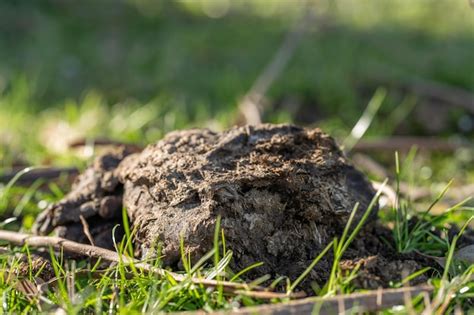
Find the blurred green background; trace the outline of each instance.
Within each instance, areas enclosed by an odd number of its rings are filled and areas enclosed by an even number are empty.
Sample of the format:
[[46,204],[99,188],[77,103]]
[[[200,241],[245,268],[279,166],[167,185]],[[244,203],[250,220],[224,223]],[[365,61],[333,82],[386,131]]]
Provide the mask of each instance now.
[[[122,1],[78,1],[56,0],[30,1],[2,0],[0,7],[0,169],[6,170],[33,164],[43,165],[80,163],[91,154],[71,154],[67,144],[76,139],[100,137],[143,144],[155,141],[172,129],[199,126],[221,129],[240,122],[238,106],[239,102],[278,50],[288,32],[311,9],[315,17],[307,28],[291,59],[265,96],[263,118],[267,122],[293,122],[310,126],[321,126],[341,141],[347,136],[378,87],[387,88],[387,96],[367,133],[367,137],[398,135],[436,136],[451,141],[473,143],[473,111],[413,90],[416,82],[441,85],[470,97],[474,91],[474,10],[467,0],[304,1],[290,0],[217,0],[173,1],[136,0]],[[442,157],[443,167],[451,177],[453,169],[473,171],[468,166],[472,160],[464,154],[460,162],[455,154]]]

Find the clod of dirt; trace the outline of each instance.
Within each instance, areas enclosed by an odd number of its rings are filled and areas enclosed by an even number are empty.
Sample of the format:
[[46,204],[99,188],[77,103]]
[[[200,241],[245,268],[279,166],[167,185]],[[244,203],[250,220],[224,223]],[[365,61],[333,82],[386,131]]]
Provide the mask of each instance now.
[[[61,201],[51,206],[39,215],[33,228],[36,234],[49,234],[54,228],[57,235],[69,239],[84,243],[88,242],[85,230],[93,235],[95,245],[107,248],[113,248],[112,229],[118,224],[122,223],[121,217],[123,186],[118,180],[115,171],[119,164],[131,151],[125,148],[117,148],[97,158],[87,170],[77,178],[70,193]],[[122,232],[118,229],[117,234],[119,240]],[[87,226],[82,225],[85,220]]]
[[[90,232],[97,245],[111,247],[112,226],[120,220],[122,204],[126,209],[130,220],[137,232],[134,241],[139,255],[156,254],[156,249],[160,247],[164,262],[169,265],[178,265],[180,258],[180,238],[184,239],[186,250],[195,260],[212,249],[216,219],[221,216],[227,247],[233,251],[233,268],[239,270],[255,262],[264,262],[263,266],[257,269],[252,276],[267,274],[288,276],[293,279],[301,274],[311,262],[334,237],[340,235],[356,203],[361,205],[355,219],[359,219],[375,194],[365,177],[350,165],[332,138],[317,129],[305,129],[289,125],[265,125],[235,128],[219,133],[199,129],[173,132],[157,143],[149,146],[140,154],[131,154],[123,149],[98,158],[92,167],[79,177],[72,190],[64,200],[48,208],[36,221],[35,231],[43,235],[55,229],[64,237],[78,241],[87,242],[80,216],[87,220]],[[321,273],[312,272],[310,278],[317,281],[326,278],[328,262],[323,262]],[[368,221],[374,220],[378,209],[374,209]]]

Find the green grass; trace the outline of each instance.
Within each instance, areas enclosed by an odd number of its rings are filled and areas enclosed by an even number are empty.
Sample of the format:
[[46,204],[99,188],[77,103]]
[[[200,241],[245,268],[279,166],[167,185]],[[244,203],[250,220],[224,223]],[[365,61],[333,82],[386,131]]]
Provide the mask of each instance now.
[[[178,283],[171,277],[165,277],[157,278],[154,273],[141,271],[132,264],[128,265],[122,261],[115,265],[104,269],[99,269],[99,261],[95,265],[90,262],[65,259],[61,253],[50,252],[54,273],[54,279],[45,288],[45,292],[37,292],[27,298],[13,289],[17,284],[37,280],[37,274],[30,274],[23,278],[17,278],[14,274],[20,263],[19,258],[10,259],[15,253],[28,257],[27,265],[31,268],[30,251],[27,247],[9,249],[1,258],[3,275],[0,287],[3,293],[4,311],[16,313],[28,313],[32,311],[50,311],[59,307],[65,310],[69,314],[84,312],[108,313],[108,311],[119,312],[126,310],[133,313],[148,312],[189,310],[202,309],[209,310],[232,307],[234,305],[254,305],[262,302],[254,299],[247,298],[243,295],[231,296],[223,293],[222,288],[217,290],[211,290],[199,285],[194,285],[188,280]],[[187,276],[200,277],[208,279],[214,279],[240,281],[241,272],[237,275],[225,271],[231,259],[231,251],[227,250],[221,259],[213,254],[220,251],[219,245],[221,241],[217,240],[214,250],[192,266],[188,257],[183,256],[184,271]],[[125,238],[116,247],[120,254],[129,255],[130,239],[131,235],[128,231]],[[152,266],[161,267],[161,260],[157,258],[146,262]],[[128,222],[124,221],[124,226],[128,226]],[[216,235],[220,234],[217,226]],[[211,263],[213,256],[215,265]]]
[[[327,295],[334,295],[337,293],[350,293],[344,288],[350,284],[350,280],[356,277],[357,268],[348,276],[343,276],[340,266],[341,260],[345,252],[360,230],[367,220],[367,219],[372,212],[374,207],[379,200],[383,188],[380,188],[368,206],[358,223],[353,228],[352,226],[354,218],[359,208],[359,204],[357,203],[352,211],[344,230],[340,238],[334,240],[334,254],[333,263],[329,279],[322,291]],[[385,186],[386,182],[384,182],[382,187]]]
[[467,210],[472,212],[473,208],[464,206],[472,200],[472,196],[465,199],[446,209],[441,213],[436,215],[429,214],[432,210],[443,198],[453,182],[452,179],[424,211],[418,211],[421,213],[415,221],[411,220],[410,203],[406,200],[400,199],[400,194],[399,190],[400,184],[400,168],[398,155],[397,152],[395,157],[396,163],[396,176],[397,198],[396,204],[392,206],[392,211],[395,218],[395,225],[393,229],[393,236],[397,252],[402,253],[413,252],[411,251],[422,250],[428,254],[437,255],[447,251],[449,244],[448,240],[444,240],[434,233],[433,229],[442,227],[452,212],[457,212]]
[[[31,254],[34,250],[25,246],[6,248],[0,257],[1,269],[0,288],[3,298],[4,311],[23,313],[51,311],[60,308],[71,314],[89,312],[101,313],[126,311],[131,313],[166,311],[178,311],[203,309],[209,311],[262,304],[263,300],[247,297],[243,294],[225,294],[222,287],[212,290],[199,285],[194,285],[187,280],[178,283],[171,277],[157,277],[154,273],[140,270],[133,264],[126,264],[122,261],[109,267],[99,268],[99,262],[95,263],[85,260],[66,259],[62,254],[49,251],[54,271],[53,280],[40,291],[26,292],[17,290],[19,283],[33,284],[38,281],[41,269],[33,273]],[[440,242],[446,245],[442,253],[446,258],[445,268],[442,274],[434,274],[430,281],[436,288],[430,308],[442,310],[469,307],[474,288],[471,281],[474,274],[473,265],[468,265],[455,259],[456,243],[474,216],[472,215],[452,241],[446,236],[440,236]],[[297,279],[288,282],[288,292],[294,291],[318,262],[333,248],[333,266],[328,281],[317,294],[323,296],[330,296],[340,293],[350,293],[356,291],[350,282],[357,278],[358,267],[346,274],[340,270],[340,262],[345,252],[364,224],[381,193],[381,188],[364,213],[360,221],[354,226],[352,222],[358,210],[356,205],[341,236],[330,243]],[[220,228],[219,219],[215,228],[214,249],[192,266],[192,258],[185,254],[185,244],[181,243],[183,272],[188,277],[196,277],[219,280],[238,281],[243,274],[259,264],[253,265],[235,274],[228,266],[232,258],[232,251],[225,246],[225,231]],[[133,245],[131,241],[134,231],[130,229],[128,221],[124,215],[125,238],[115,245],[118,252],[129,257],[133,254]],[[428,234],[434,225],[433,221],[427,221],[428,225],[423,224],[411,231],[415,236]],[[430,251],[431,242],[413,242],[412,247],[401,247],[406,250]],[[0,201],[10,194],[14,184],[14,179],[0,194]],[[400,286],[430,269],[425,267],[403,280]],[[415,298],[412,305],[408,307],[420,310],[427,306]],[[25,268],[25,263],[29,272],[21,278],[14,276],[17,269]],[[159,258],[148,259],[147,263],[161,268],[162,264]],[[254,281],[254,286],[269,279],[265,277]],[[392,209],[388,207],[380,211],[391,213]],[[271,303],[281,302],[286,299],[273,299]],[[450,210],[455,212],[461,210],[457,206]],[[396,247],[399,248],[398,239],[395,238]],[[425,217],[427,212],[423,212],[420,217]],[[394,232],[396,236],[397,229],[395,224]],[[405,201],[398,195],[400,202]],[[386,220],[385,224],[392,223]],[[283,279],[274,279],[278,282]]]
[[[234,1],[228,15],[220,19],[209,18],[201,8],[203,1],[185,1],[154,7],[152,1],[129,1],[115,3],[86,1],[62,6],[50,1],[38,2],[1,1],[0,9],[0,173],[33,165],[57,165],[85,167],[97,151],[91,147],[71,151],[67,146],[70,141],[83,137],[90,140],[100,137],[141,144],[153,143],[172,130],[193,127],[225,128],[238,122],[238,102],[276,51],[288,30],[301,13],[301,8],[285,1]],[[266,95],[267,108],[263,118],[269,122],[292,122],[321,127],[350,148],[359,137],[350,132],[373,96],[373,103],[367,108],[370,124],[363,137],[401,135],[429,135],[473,144],[472,129],[462,128],[462,122],[473,121],[471,114],[450,104],[441,104],[449,110],[428,109],[433,121],[423,122],[419,110],[429,99],[402,90],[400,86],[413,79],[421,79],[461,88],[474,94],[474,65],[471,54],[474,49],[474,19],[466,1],[389,1],[320,1],[316,8],[324,27],[312,26],[285,70]],[[68,280],[76,271],[98,269],[90,262],[69,260],[56,253],[55,271],[56,284],[32,299],[15,289],[16,283],[12,276],[21,263],[15,252],[30,258],[34,250],[24,247],[9,247],[0,257],[0,289],[3,312],[24,313],[49,311],[59,306],[69,312],[105,312],[118,309],[132,312],[230,308],[258,304],[264,302],[241,295],[231,296],[219,289],[213,291],[186,283],[178,284],[170,278],[158,279],[153,275],[122,264],[86,275],[78,273],[73,284]],[[389,184],[397,188],[398,182],[430,189],[432,195],[415,202],[398,195],[398,206],[385,206],[379,213],[381,222],[392,228],[394,252],[406,253],[415,251],[446,258],[447,265],[459,265],[453,258],[458,238],[450,239],[445,232],[453,226],[463,226],[473,215],[473,199],[456,199],[456,192],[474,181],[473,149],[464,149],[453,153],[423,152],[402,154],[393,161],[393,153],[374,152],[371,156],[393,175]],[[59,200],[71,185],[65,177],[53,182],[37,181],[26,187],[0,184],[0,215],[2,228],[29,231],[39,211],[52,202]],[[441,310],[468,309],[473,298],[473,266],[452,270],[443,274],[423,269],[418,273],[433,273],[431,280],[437,291],[433,296],[433,307]],[[205,260],[193,266],[183,250],[184,273],[238,281],[243,274],[262,263],[258,262],[240,271],[227,268],[233,252],[225,246],[225,231],[216,228],[215,247]],[[357,268],[352,274],[342,274],[337,263],[344,255],[344,250],[356,235],[348,229],[326,249],[336,257],[329,283],[320,285],[317,294],[323,295],[354,291],[351,281],[357,276]],[[273,279],[272,287],[286,282],[288,291],[294,291],[324,255],[324,250],[298,279]],[[131,237],[134,231],[127,228],[127,237],[116,247],[127,256],[133,252]],[[426,307],[421,299],[415,298],[412,306],[417,312]],[[443,117],[441,128],[435,128],[437,117]],[[387,312],[407,312],[409,306]],[[26,280],[33,281],[36,276],[30,272]],[[160,259],[148,262],[161,267]],[[383,181],[374,174],[368,174],[371,179]],[[414,274],[395,286],[403,286]],[[442,304],[450,298],[447,308]]]

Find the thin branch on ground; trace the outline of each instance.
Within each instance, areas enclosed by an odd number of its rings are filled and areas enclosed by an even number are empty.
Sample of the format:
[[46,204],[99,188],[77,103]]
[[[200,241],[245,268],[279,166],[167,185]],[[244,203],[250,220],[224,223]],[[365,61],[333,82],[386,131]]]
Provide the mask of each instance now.
[[[245,283],[240,283],[191,277],[187,275],[180,274],[152,266],[146,263],[140,262],[133,259],[110,250],[98,247],[79,243],[58,237],[48,236],[36,236],[24,233],[0,230],[0,240],[9,242],[14,245],[21,246],[27,245],[33,248],[46,247],[51,247],[58,251],[61,250],[67,253],[75,254],[88,257],[102,259],[109,262],[122,263],[129,265],[133,264],[135,268],[150,272],[160,277],[171,276],[176,282],[184,282],[188,281],[194,284],[213,288],[221,286],[227,293],[234,293],[238,292],[243,295],[258,291],[265,291],[266,289],[262,287],[252,287]],[[267,294],[260,298],[298,298],[303,297],[303,293],[287,294],[271,292],[266,292]]]

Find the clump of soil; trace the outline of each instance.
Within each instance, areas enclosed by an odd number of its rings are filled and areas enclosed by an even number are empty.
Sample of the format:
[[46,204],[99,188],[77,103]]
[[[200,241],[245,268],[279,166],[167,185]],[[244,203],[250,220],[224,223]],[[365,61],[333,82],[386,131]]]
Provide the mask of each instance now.
[[[116,170],[120,162],[132,152],[125,148],[117,148],[97,158],[91,166],[77,178],[71,190],[63,200],[51,206],[39,215],[33,228],[35,233],[44,235],[50,233],[54,229],[57,235],[72,240],[83,243],[90,242],[84,232],[83,219],[87,222],[87,226],[94,239],[94,245],[106,248],[113,248],[112,229],[118,224],[122,223],[122,202],[123,186],[116,175]],[[117,236],[120,240],[123,231],[118,229]]]
[[[54,230],[61,236],[81,242],[88,242],[81,219],[86,219],[95,244],[104,247],[112,247],[112,226],[121,221],[122,205],[126,208],[130,220],[137,232],[134,241],[138,256],[155,255],[159,246],[164,263],[171,266],[180,265],[180,237],[184,239],[186,250],[196,260],[213,248],[213,236],[217,218],[221,217],[227,245],[233,252],[233,269],[238,270],[256,262],[264,262],[263,266],[253,271],[249,277],[267,274],[288,276],[293,279],[300,275],[328,243],[336,236],[340,235],[356,202],[365,210],[375,193],[363,175],[350,164],[339,149],[333,139],[318,129],[305,129],[289,125],[265,125],[235,128],[220,133],[199,129],[173,132],[157,143],[149,146],[142,153],[132,154],[123,147],[98,158],[92,166],[78,178],[71,192],[60,202],[48,208],[37,220],[35,228],[36,233],[46,234]],[[309,275],[309,280],[320,282],[327,278],[330,262],[328,257]],[[375,220],[378,209],[373,209],[369,222]],[[356,221],[361,217],[363,210],[356,214]]]

